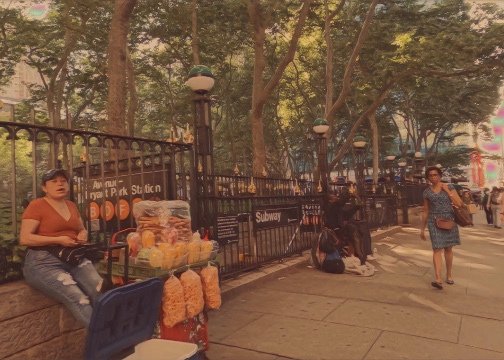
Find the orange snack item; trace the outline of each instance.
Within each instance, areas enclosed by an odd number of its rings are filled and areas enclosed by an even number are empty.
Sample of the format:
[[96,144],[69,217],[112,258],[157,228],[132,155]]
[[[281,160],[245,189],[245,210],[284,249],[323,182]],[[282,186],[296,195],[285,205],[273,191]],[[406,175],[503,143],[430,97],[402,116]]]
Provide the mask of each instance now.
[[151,247],[154,246],[155,242],[155,235],[152,231],[146,230],[142,232],[142,244],[143,248]]
[[189,317],[193,317],[197,315],[203,311],[204,306],[204,302],[202,286],[200,277],[192,270],[188,270],[182,274],[180,279],[182,286],[184,290],[184,300],[185,300],[187,316]]
[[218,269],[214,266],[208,266],[201,270],[200,275],[202,286],[204,296],[205,304],[209,309],[219,309],[222,303],[222,302],[219,284]]
[[168,327],[172,327],[178,323],[184,321],[186,318],[186,306],[184,298],[184,291],[181,283],[177,277],[171,276],[165,283],[164,285],[162,301],[163,317],[163,321],[164,325]]

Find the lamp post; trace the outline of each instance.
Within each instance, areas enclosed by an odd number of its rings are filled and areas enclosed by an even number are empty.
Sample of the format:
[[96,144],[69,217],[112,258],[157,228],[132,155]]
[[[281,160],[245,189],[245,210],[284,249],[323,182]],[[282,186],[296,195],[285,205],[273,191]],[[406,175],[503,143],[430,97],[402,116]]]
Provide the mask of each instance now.
[[405,172],[407,164],[407,162],[405,158],[400,158],[397,163],[400,168],[401,172],[400,190],[398,193],[400,198],[400,202],[402,213],[402,219],[404,224],[408,224],[409,222],[408,211],[408,201],[407,194],[408,188],[406,187],[405,180]]
[[401,172],[401,183],[404,183],[405,181],[405,171],[407,163],[406,159],[404,158],[400,158],[397,163],[400,168]]
[[395,161],[396,156],[394,155],[389,155],[387,156],[386,157],[386,162],[388,167],[390,180],[391,190],[392,193],[393,191],[393,190],[395,182],[395,175],[394,171]]
[[355,171],[356,173],[357,191],[359,195],[365,195],[364,180],[364,158],[365,148],[367,144],[366,139],[362,136],[358,135],[353,140],[353,150],[355,157],[356,167]]
[[186,83],[194,94],[193,100],[194,104],[194,124],[195,134],[193,170],[199,168],[202,172],[192,172],[196,174],[192,179],[198,178],[197,184],[192,180],[191,185],[195,187],[196,193],[198,225],[203,226],[206,230],[213,226],[212,211],[212,207],[208,197],[214,194],[213,180],[212,175],[214,174],[213,153],[213,140],[211,122],[210,104],[211,100],[208,93],[213,87],[215,81],[212,72],[208,67],[201,65],[197,65],[191,69],[188,75],[188,79]]
[[424,177],[422,172],[423,168],[424,158],[423,160],[422,154],[419,150],[418,152],[415,152],[413,162],[414,160],[415,168],[415,172],[414,176],[417,180],[419,184],[421,183],[421,179]]
[[329,128],[328,122],[325,119],[319,118],[314,121],[313,126],[313,130],[317,136],[318,156],[319,181],[320,188],[322,189],[320,192],[325,195],[327,194],[328,185],[327,176],[327,145],[326,141],[325,134]]
[[317,134],[318,155],[319,183],[318,192],[320,192],[322,196],[321,203],[321,207],[325,224],[325,218],[327,211],[327,192],[328,188],[327,173],[327,148],[325,134],[329,128],[329,124],[324,118],[319,118],[314,121],[312,129]]

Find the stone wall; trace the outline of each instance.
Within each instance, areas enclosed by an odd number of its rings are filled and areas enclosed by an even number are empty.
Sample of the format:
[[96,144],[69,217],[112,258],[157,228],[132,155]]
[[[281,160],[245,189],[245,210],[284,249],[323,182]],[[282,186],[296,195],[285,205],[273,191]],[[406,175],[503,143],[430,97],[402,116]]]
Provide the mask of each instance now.
[[86,331],[75,319],[71,313],[60,304],[33,289],[23,281],[0,285],[0,359],[18,360],[33,359],[41,360],[50,359],[83,359],[83,351],[85,343]]

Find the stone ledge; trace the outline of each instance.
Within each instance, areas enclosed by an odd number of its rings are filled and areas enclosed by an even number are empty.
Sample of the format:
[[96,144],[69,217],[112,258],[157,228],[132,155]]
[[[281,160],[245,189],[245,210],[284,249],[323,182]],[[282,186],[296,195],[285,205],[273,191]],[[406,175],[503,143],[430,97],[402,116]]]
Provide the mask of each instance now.
[[0,301],[2,305],[0,308],[0,322],[27,314],[41,309],[50,307],[59,304],[54,300],[49,298],[31,287],[23,281],[17,281],[9,283],[0,286]]
[[[41,359],[75,359],[83,357],[83,348],[86,336],[85,330],[65,307],[32,288],[23,281],[17,281],[0,286],[0,336],[0,359],[28,359],[32,358]],[[82,346],[73,346],[80,343]]]

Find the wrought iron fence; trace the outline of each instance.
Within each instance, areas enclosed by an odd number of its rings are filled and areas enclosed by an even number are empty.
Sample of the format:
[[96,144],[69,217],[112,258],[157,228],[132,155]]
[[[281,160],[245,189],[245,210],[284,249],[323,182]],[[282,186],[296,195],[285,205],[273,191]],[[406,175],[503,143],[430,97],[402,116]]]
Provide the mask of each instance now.
[[18,123],[0,122],[1,151],[3,155],[0,159],[0,172],[3,182],[3,190],[0,195],[0,202],[2,210],[0,227],[2,232],[17,238],[20,225],[20,216],[27,203],[41,194],[40,181],[43,173],[50,167],[60,167],[67,170],[71,178],[70,197],[78,206],[93,240],[105,243],[116,230],[134,225],[132,207],[135,202],[152,198],[190,200],[186,177],[178,175],[192,171],[186,166],[190,163],[191,145],[103,134],[86,131],[64,129]]
[[[132,207],[137,201],[152,199],[182,199],[190,202],[193,229],[208,230],[221,244],[221,275],[226,278],[254,269],[273,260],[279,260],[310,248],[313,235],[320,231],[323,205],[320,184],[311,181],[223,175],[203,175],[196,170],[195,158],[191,145],[64,129],[17,123],[1,122],[0,126],[1,146],[0,171],[4,191],[0,192],[0,232],[15,238],[19,231],[20,219],[24,205],[39,195],[40,178],[49,166],[62,166],[71,174],[71,197],[79,206],[92,240],[106,244],[113,233],[121,229],[134,226]],[[396,194],[377,195],[371,192],[362,197],[364,213],[358,220],[367,219],[371,230],[397,224]],[[412,203],[420,193],[413,187],[401,190],[406,194],[413,194]],[[349,190],[346,186],[338,186],[331,191],[342,193]]]
[[370,230],[384,229],[392,226],[398,225],[397,206],[397,198],[395,194],[391,194],[387,195],[367,195],[364,197],[364,206],[366,213],[366,220],[368,221]]
[[[356,213],[356,220],[366,220],[371,231],[388,227],[398,225],[398,221],[397,210],[398,206],[396,185],[366,183],[365,188],[366,194],[350,198],[349,204],[353,205],[357,202],[362,204],[362,211]],[[337,185],[333,184],[329,187],[331,192],[337,194],[342,194],[350,192],[356,192],[358,189],[345,185]]]
[[[266,263],[292,256],[310,248],[313,235],[321,229],[320,211],[322,198],[318,193],[317,184],[309,181],[267,178],[255,178],[240,176],[215,175],[210,178],[215,187],[207,193],[199,193],[196,201],[199,209],[210,209],[211,213],[205,215],[213,219],[210,223],[214,224],[210,229],[223,248],[221,252],[221,274],[224,279],[255,269]],[[202,224],[206,221],[200,217],[196,223]],[[198,211],[199,216],[205,216],[204,212]]]
[[423,205],[424,200],[423,199],[423,192],[427,186],[423,184],[400,184],[398,187],[399,198],[406,198],[408,206],[419,206]]
[[[195,173],[194,158],[191,145],[103,134],[85,131],[46,127],[28,124],[1,122],[0,126],[1,148],[3,156],[0,160],[4,191],[0,193],[1,215],[1,233],[17,238],[20,228],[20,220],[24,207],[33,199],[41,195],[40,182],[43,173],[50,167],[63,167],[69,172],[71,179],[71,198],[78,206],[89,231],[91,240],[107,245],[112,234],[123,228],[134,227],[133,206],[137,201],[155,198],[162,199],[182,199],[190,202],[194,228],[214,230],[214,223],[231,216],[237,227],[238,237],[235,241],[223,241],[222,266],[224,277],[259,266],[263,263],[299,252],[309,247],[310,235],[306,233],[307,225],[301,230],[300,223],[303,214],[310,215],[313,210],[303,204],[318,204],[319,196],[315,185],[310,182],[265,178],[255,179],[238,176],[212,176],[212,189],[198,189],[201,174]],[[253,209],[258,206],[285,203],[294,204],[298,210],[295,223],[284,224],[276,229],[271,228],[254,231]],[[212,219],[212,227],[206,227],[204,217]],[[202,209],[205,202],[211,204],[206,213]]]

